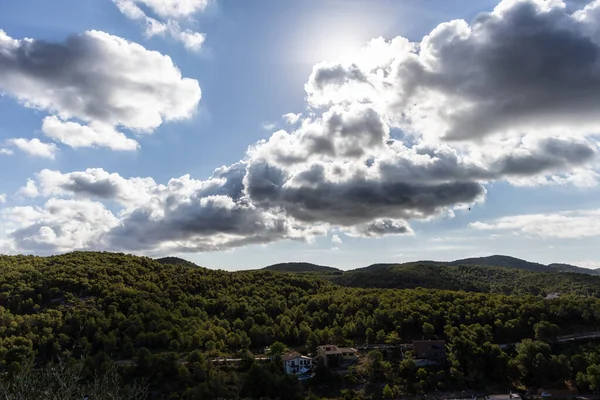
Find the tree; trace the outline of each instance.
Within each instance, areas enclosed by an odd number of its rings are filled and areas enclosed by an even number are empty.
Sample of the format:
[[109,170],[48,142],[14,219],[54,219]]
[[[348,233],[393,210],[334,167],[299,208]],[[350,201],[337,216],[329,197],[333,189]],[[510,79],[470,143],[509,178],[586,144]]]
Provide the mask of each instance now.
[[391,399],[395,398],[393,389],[388,385],[390,384],[386,384],[383,389],[383,398],[386,399]]
[[427,322],[424,322],[422,326],[422,331],[424,335],[425,339],[430,339],[432,338],[435,331],[435,329],[433,325]]
[[555,341],[559,331],[559,327],[557,325],[549,323],[548,321],[540,321],[534,325],[535,339],[547,342]]
[[273,358],[274,359],[280,359],[283,355],[286,349],[286,346],[282,343],[278,341],[276,341],[270,346],[269,351],[269,356]]

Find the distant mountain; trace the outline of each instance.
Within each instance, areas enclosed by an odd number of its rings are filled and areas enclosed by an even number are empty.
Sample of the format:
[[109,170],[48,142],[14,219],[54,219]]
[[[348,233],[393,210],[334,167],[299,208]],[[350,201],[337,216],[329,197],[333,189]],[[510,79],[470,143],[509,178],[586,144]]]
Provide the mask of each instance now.
[[528,261],[513,257],[501,255],[494,255],[486,257],[470,258],[458,260],[450,262],[440,262],[436,264],[441,265],[457,266],[462,265],[471,265],[492,266],[510,268],[536,272],[567,272],[594,275],[600,275],[600,270],[595,270],[562,263],[554,263],[547,265]]
[[573,293],[584,295],[596,296],[600,295],[600,276],[590,276],[582,274],[526,270],[507,266],[498,266],[472,265],[460,262],[455,266],[434,262],[416,262],[400,264],[376,264],[369,267],[348,271],[338,274],[321,275],[336,284],[343,286],[366,288],[392,288],[403,289],[424,288],[489,293],[546,295],[552,293]]
[[453,266],[466,265],[494,266],[499,267],[512,268],[529,271],[538,272],[551,272],[555,270],[543,264],[528,261],[513,257],[500,255],[493,255],[486,257],[470,258],[458,260],[441,264]]
[[159,258],[155,260],[161,264],[166,265],[182,265],[188,267],[192,267],[199,268],[200,266],[190,261],[177,257],[162,257],[164,258]]
[[554,263],[547,266],[556,272],[569,272],[587,274],[596,275],[600,275],[600,269],[590,269],[567,264],[558,263]]
[[342,272],[341,270],[333,267],[323,266],[305,262],[288,262],[286,263],[281,263],[275,264],[262,268],[262,270],[274,271],[281,272],[296,272],[294,273],[303,272]]

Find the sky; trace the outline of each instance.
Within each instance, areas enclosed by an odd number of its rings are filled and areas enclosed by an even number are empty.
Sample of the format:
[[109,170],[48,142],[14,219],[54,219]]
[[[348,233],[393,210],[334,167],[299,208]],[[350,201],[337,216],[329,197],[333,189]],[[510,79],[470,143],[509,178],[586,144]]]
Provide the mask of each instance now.
[[78,250],[104,250],[151,256],[180,256],[206,267],[233,270],[257,268],[278,262],[305,261],[349,270],[376,263],[451,259],[502,254],[544,263],[561,262],[600,269],[600,190],[599,183],[600,79],[600,1],[562,0],[403,0],[59,0],[0,0],[0,253],[49,255]]

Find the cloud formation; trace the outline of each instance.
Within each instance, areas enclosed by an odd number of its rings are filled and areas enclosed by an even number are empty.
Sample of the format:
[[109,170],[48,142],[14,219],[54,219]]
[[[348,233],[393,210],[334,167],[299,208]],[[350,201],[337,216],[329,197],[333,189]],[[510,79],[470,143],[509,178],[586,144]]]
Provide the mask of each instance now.
[[54,159],[58,150],[57,146],[53,143],[45,143],[36,138],[31,139],[19,138],[13,138],[6,141],[7,146],[12,146],[27,154],[31,156],[45,158],[50,159]]
[[317,107],[352,101],[373,104],[399,127],[409,132],[444,140],[479,140],[494,135],[513,134],[519,131],[546,134],[563,130],[579,134],[599,133],[599,113],[600,65],[598,61],[600,37],[597,33],[600,3],[596,1],[573,13],[560,1],[532,0],[504,0],[492,12],[480,14],[469,24],[463,20],[456,20],[439,25],[417,44],[400,37],[387,41],[381,38],[374,40],[353,63],[325,63],[316,65],[306,87],[310,104]]
[[[402,38],[373,40],[352,62],[316,64],[306,86],[309,109],[306,115],[286,114],[289,129],[276,131],[272,136],[251,146],[239,163],[219,168],[205,181],[185,175],[161,185],[150,178],[129,178],[97,168],[67,173],[43,169],[31,183],[31,194],[49,198],[43,208],[8,208],[4,216],[26,214],[7,234],[17,250],[51,249],[51,239],[56,237],[56,252],[71,245],[89,249],[99,243],[113,250],[152,252],[169,251],[211,251],[287,239],[306,240],[333,231],[359,237],[414,234],[408,222],[444,217],[485,199],[488,183],[504,180],[516,185],[569,184],[588,186],[597,184],[597,128],[600,124],[598,87],[600,42],[594,27],[600,13],[600,1],[574,10],[559,1],[504,0],[490,13],[479,15],[470,25],[461,19],[440,25],[417,44]],[[57,117],[46,120],[66,130],[66,125],[100,146],[100,127],[152,130],[165,120],[188,117],[201,95],[196,81],[185,80],[166,57],[135,46],[144,60],[162,66],[170,78],[163,91],[150,90],[148,105],[138,115],[129,108],[116,108],[103,91],[89,109],[71,105],[59,94],[43,107],[57,109]],[[474,224],[476,229],[530,229],[522,217]],[[65,234],[57,228],[71,205],[90,209],[92,221],[82,213]],[[153,8],[149,1],[145,4],[158,15],[169,18],[177,10]],[[67,125],[70,116],[86,122],[91,132],[77,122]],[[114,139],[121,147],[134,146],[128,141]],[[129,80],[128,67],[116,72]],[[568,221],[582,221],[578,215],[566,215]],[[25,100],[42,105],[34,95]],[[87,94],[88,85],[77,83]],[[531,221],[539,221],[548,216],[537,216]],[[88,228],[98,222],[98,229]]]
[[[205,41],[205,35],[190,29],[182,29],[179,21],[191,18],[194,14],[205,9],[208,4],[208,0],[112,0],[123,15],[132,20],[138,21],[144,25],[146,37],[163,36],[167,34],[174,39],[182,43],[189,51],[199,51]],[[155,18],[150,16],[142,8],[143,6],[155,15]]]
[[543,214],[531,214],[511,216],[499,218],[488,222],[476,222],[469,225],[474,229],[489,231],[511,231],[521,235],[545,238],[575,239],[600,236],[600,209],[593,209],[589,210],[578,210],[555,213]]
[[100,146],[118,150],[135,150],[137,142],[114,129],[119,126],[138,134],[151,133],[164,122],[191,118],[202,95],[197,80],[182,77],[181,73],[169,57],[118,37],[99,31],[88,31],[82,34],[70,36],[64,43],[53,43],[32,39],[13,39],[0,30],[0,91],[12,96],[25,106],[47,111],[53,115],[44,120],[42,130],[44,134],[55,140],[74,147]]

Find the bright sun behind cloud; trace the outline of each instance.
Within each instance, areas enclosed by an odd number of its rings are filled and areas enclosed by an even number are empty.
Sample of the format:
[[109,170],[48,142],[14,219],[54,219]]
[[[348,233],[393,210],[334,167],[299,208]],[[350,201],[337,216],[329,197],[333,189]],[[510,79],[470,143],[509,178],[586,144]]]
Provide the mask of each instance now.
[[370,4],[366,2],[350,2],[344,3],[332,2],[341,7],[326,6],[316,11],[299,15],[293,26],[289,28],[287,54],[287,58],[296,63],[314,63],[326,61],[333,61],[350,58],[366,45],[369,40],[385,34],[388,28],[397,22],[397,7],[382,6],[366,11]]

